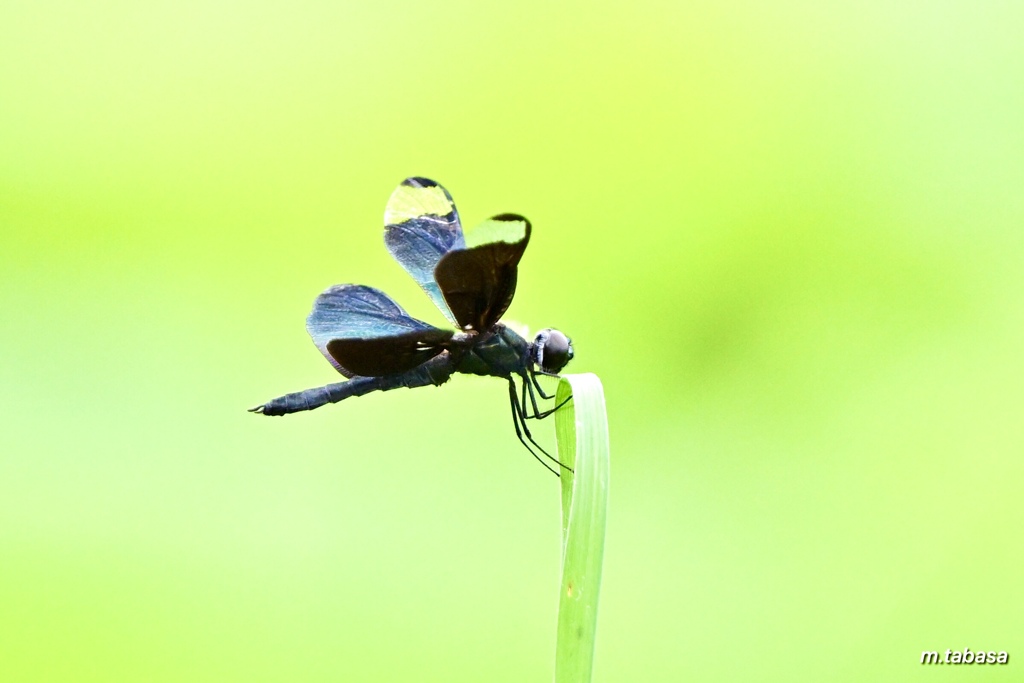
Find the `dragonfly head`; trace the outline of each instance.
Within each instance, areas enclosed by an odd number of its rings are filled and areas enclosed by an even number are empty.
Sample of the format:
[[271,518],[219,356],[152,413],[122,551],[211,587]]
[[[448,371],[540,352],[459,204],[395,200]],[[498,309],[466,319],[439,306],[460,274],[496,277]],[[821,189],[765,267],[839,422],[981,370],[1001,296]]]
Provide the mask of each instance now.
[[533,361],[546,373],[557,374],[573,357],[574,353],[571,340],[561,332],[551,328],[541,330],[536,336],[532,348]]

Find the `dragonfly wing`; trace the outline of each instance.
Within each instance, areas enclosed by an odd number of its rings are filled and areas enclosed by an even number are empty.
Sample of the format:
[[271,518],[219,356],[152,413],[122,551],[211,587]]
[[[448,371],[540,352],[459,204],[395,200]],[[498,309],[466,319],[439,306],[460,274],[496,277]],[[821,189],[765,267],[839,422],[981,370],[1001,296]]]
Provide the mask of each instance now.
[[442,312],[453,324],[457,322],[434,278],[435,268],[442,257],[454,249],[464,249],[466,245],[457,210],[449,193],[434,181],[419,177],[410,177],[403,181],[390,196],[385,213],[385,244],[392,255],[426,292]]
[[450,251],[441,258],[434,272],[434,276],[457,323],[462,329],[488,330],[508,308],[514,295],[517,279],[517,267],[530,238],[531,226],[527,219],[516,214],[502,214],[492,218],[466,235],[467,248]]
[[333,286],[319,295],[307,320],[307,330],[317,347],[339,372],[347,377],[358,376],[379,376],[403,372],[413,368],[444,351],[443,344],[452,337],[454,332],[437,328],[409,316],[402,308],[383,292],[371,287],[350,284]]

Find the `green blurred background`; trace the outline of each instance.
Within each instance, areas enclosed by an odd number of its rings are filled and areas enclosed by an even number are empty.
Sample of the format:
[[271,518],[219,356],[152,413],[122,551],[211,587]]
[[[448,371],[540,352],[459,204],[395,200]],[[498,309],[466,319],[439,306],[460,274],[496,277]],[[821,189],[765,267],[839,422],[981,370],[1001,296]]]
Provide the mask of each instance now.
[[934,681],[938,673],[918,663],[922,649],[1008,650],[1011,662],[985,675],[1020,681],[1024,615],[1024,362],[1024,6],[1017,2],[526,3],[136,3],[2,3],[0,8],[0,681],[550,681],[559,567],[559,487],[515,441],[500,381],[460,376],[441,389],[390,392],[283,419],[256,417],[244,409],[280,394],[339,380],[306,336],[303,321],[316,294],[335,282],[367,283],[388,291],[412,313],[439,325],[441,316],[382,246],[382,213],[391,190],[407,174],[433,177],[449,187],[467,225],[504,210],[527,214],[535,228],[509,318],[570,333],[578,352],[569,372],[596,371],[606,386],[612,444],[611,510],[595,669],[596,681]]

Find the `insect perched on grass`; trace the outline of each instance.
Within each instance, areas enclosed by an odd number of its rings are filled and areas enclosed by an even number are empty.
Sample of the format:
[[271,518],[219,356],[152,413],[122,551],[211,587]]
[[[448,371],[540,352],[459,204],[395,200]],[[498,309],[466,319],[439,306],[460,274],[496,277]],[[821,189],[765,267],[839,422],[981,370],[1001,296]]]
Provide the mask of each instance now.
[[[385,244],[392,255],[418,283],[459,332],[437,328],[412,317],[382,291],[363,285],[335,285],[319,295],[307,320],[307,330],[326,359],[349,380],[282,396],[250,410],[265,415],[279,415],[308,410],[375,391],[444,384],[454,372],[505,378],[517,437],[532,455],[558,475],[531,447],[530,443],[553,462],[560,464],[535,442],[525,421],[545,418],[560,406],[541,412],[536,395],[549,399],[537,379],[538,374],[555,376],[574,357],[570,338],[555,329],[541,330],[531,343],[498,321],[511,303],[517,282],[517,267],[532,234],[529,220],[517,214],[499,214],[464,235],[453,200],[445,188],[427,178],[413,177],[405,179],[390,197],[385,213]],[[522,392],[517,392],[514,376],[521,378]]]

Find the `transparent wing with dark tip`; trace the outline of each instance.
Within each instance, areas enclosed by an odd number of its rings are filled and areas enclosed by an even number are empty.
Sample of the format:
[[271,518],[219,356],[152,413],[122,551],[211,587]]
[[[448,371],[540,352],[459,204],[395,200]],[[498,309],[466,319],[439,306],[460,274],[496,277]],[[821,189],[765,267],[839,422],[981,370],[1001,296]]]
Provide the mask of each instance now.
[[515,293],[518,264],[530,239],[531,225],[527,219],[517,214],[502,214],[492,218],[471,231],[466,237],[467,248],[450,251],[441,258],[434,272],[434,276],[457,323],[462,329],[488,330],[507,309]]
[[435,269],[442,256],[455,249],[464,249],[466,245],[457,210],[449,193],[434,181],[419,177],[410,177],[403,181],[390,196],[385,213],[385,244],[392,255],[425,291],[443,313],[453,324],[457,322],[434,278]]
[[339,372],[347,377],[358,376],[381,376],[407,371],[440,354],[444,349],[443,344],[452,337],[453,331],[439,329],[409,316],[402,308],[383,292],[371,287],[350,284],[333,286],[319,295],[307,320],[307,329],[317,347]]

